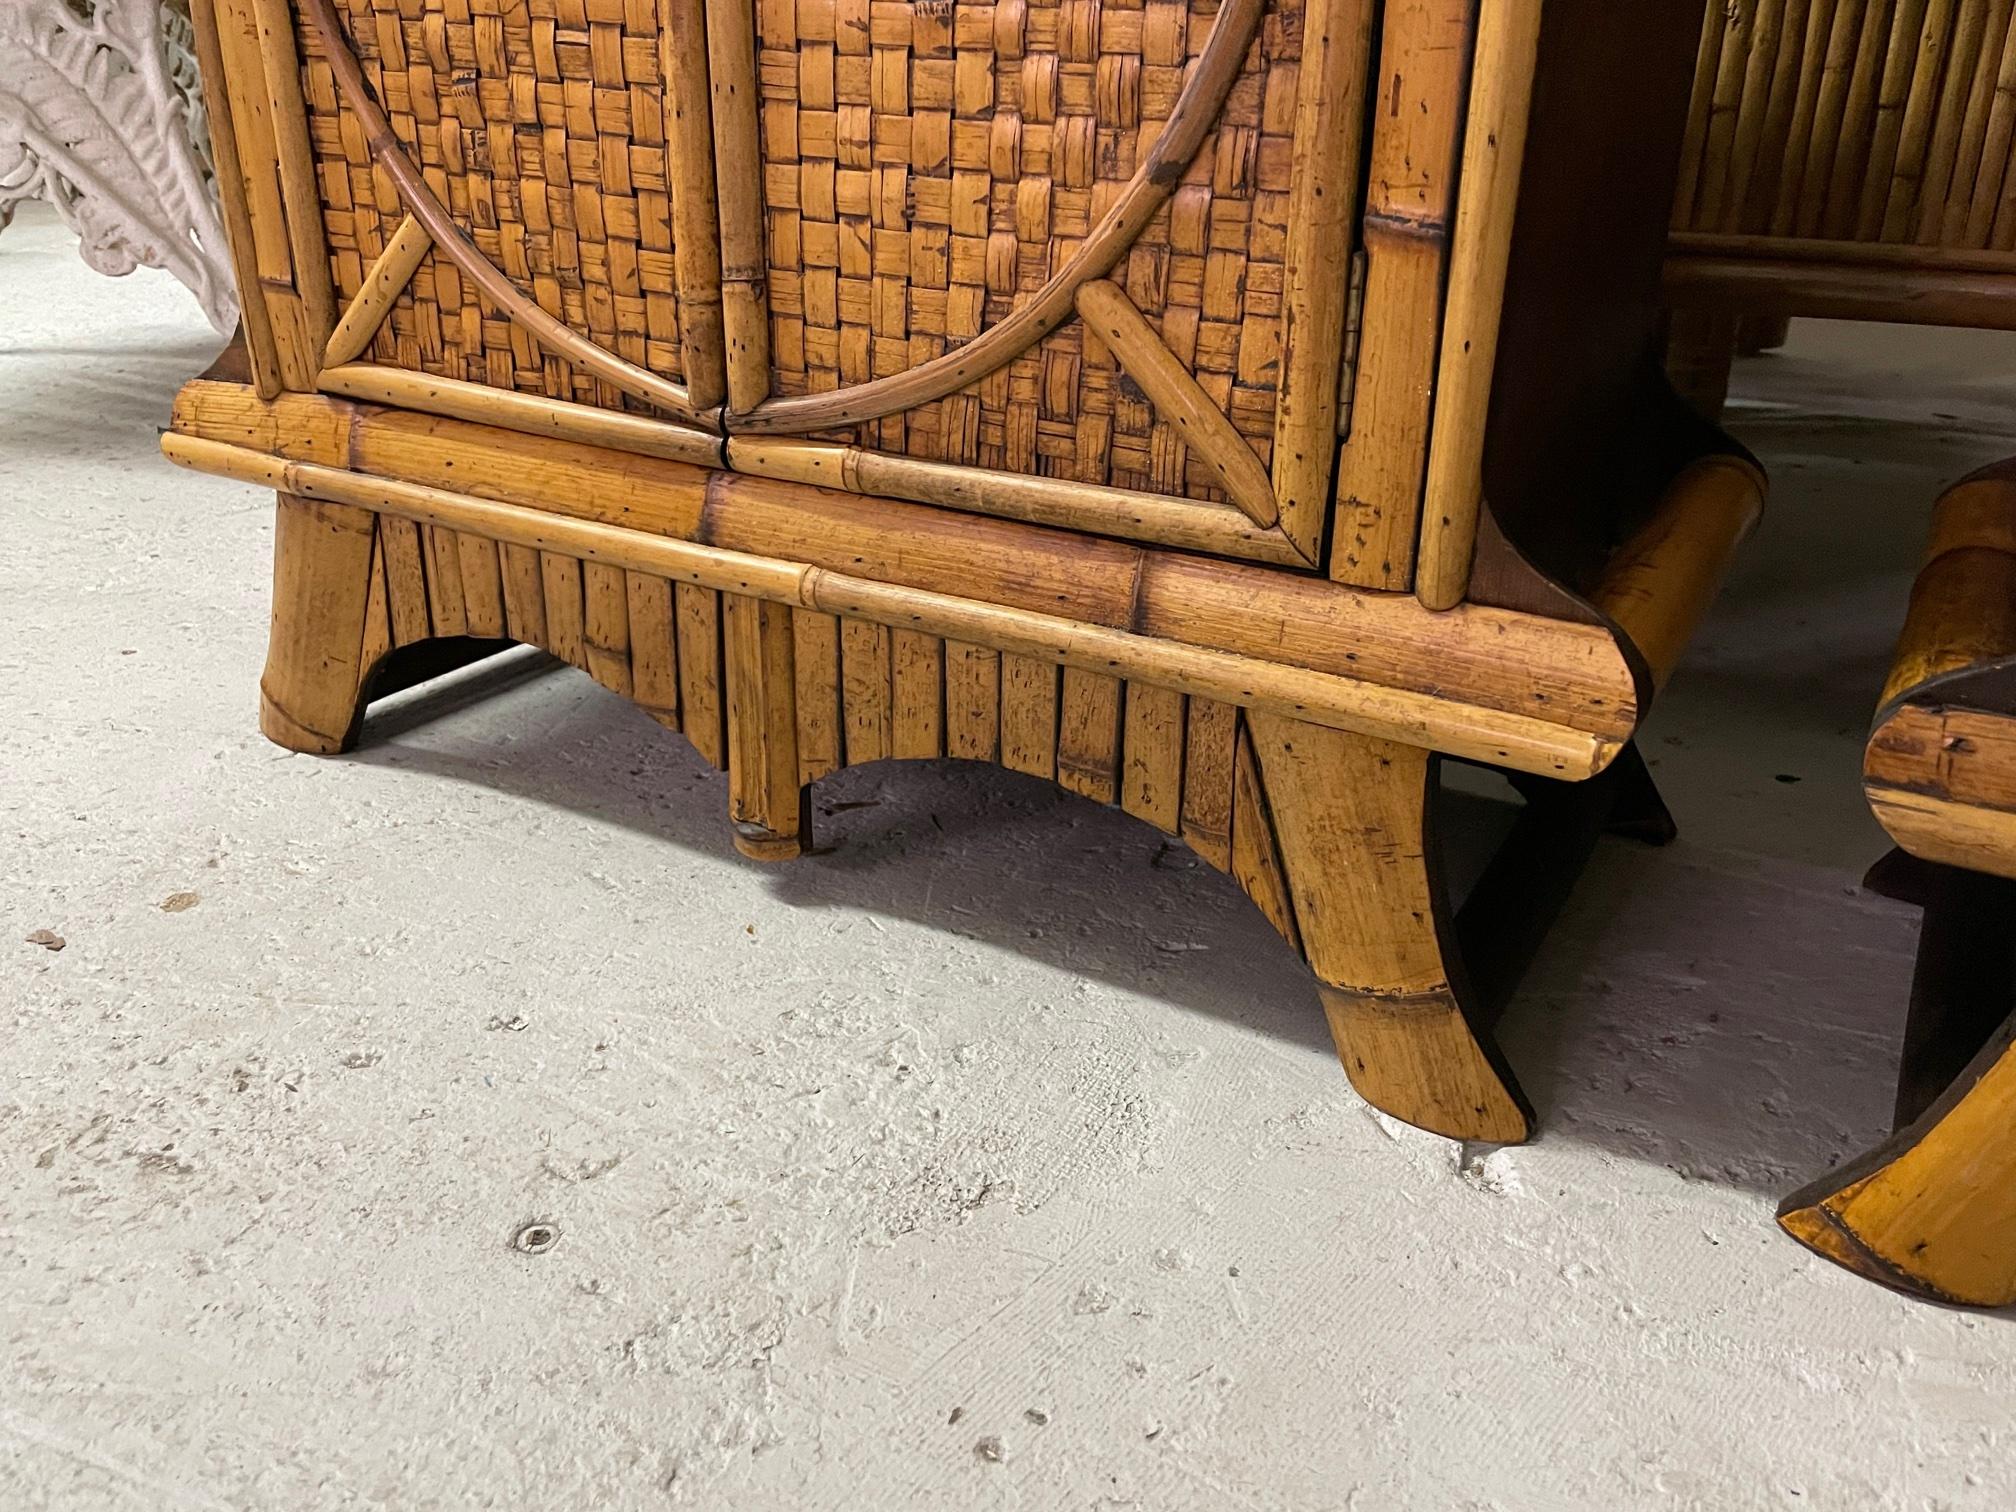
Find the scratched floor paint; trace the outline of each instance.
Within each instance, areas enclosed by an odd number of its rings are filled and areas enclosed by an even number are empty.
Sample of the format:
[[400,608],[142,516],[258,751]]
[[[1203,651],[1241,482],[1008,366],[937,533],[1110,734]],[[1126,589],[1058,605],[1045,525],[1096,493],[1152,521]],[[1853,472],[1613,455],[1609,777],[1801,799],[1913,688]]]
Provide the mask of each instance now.
[[[1299,968],[1228,884],[1127,819],[978,767],[871,767],[820,791],[828,854],[779,872],[741,862],[727,842],[722,781],[614,696],[529,658],[385,710],[354,759],[289,757],[255,735],[271,516],[255,490],[173,472],[151,450],[171,392],[215,347],[187,299],[162,278],[100,281],[45,219],[0,235],[0,498],[8,544],[0,637],[0,1483],[10,1506],[63,1509],[460,1507],[927,1508],[2005,1508],[2016,1503],[2016,1319],[1933,1311],[1852,1281],[1774,1233],[1773,1197],[1880,1132],[1915,921],[1856,885],[1881,843],[1856,796],[1854,760],[1930,500],[1942,481],[2016,448],[2010,340],[1803,327],[1791,352],[1744,366],[1734,420],[1777,477],[1775,510],[1647,739],[1686,835],[1665,853],[1607,843],[1510,1016],[1506,1042],[1545,1118],[1531,1148],[1461,1151],[1376,1118],[1348,1092]],[[532,1224],[560,1231],[541,1254],[515,1246]]]

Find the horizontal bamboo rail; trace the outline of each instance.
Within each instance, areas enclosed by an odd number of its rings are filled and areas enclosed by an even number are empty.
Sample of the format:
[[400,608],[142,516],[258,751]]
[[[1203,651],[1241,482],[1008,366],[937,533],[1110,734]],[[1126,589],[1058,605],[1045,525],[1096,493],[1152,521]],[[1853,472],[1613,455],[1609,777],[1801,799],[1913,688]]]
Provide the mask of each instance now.
[[1756,235],[1720,235],[1677,231],[1669,236],[1667,244],[1671,260],[1683,262],[1698,258],[1717,260],[1724,258],[1962,272],[2016,274],[2016,250],[1982,249]]
[[1307,565],[1279,532],[1257,527],[1231,507],[1071,481],[907,458],[836,443],[785,438],[725,438],[647,417],[386,366],[350,364],[324,370],[317,383],[323,392],[357,400],[704,466],[727,466],[752,475],[957,508],[961,510],[1232,557],[1295,566]]
[[361,507],[428,525],[699,586],[984,645],[1061,665],[1132,679],[1340,729],[1558,778],[1583,779],[1603,770],[1622,743],[1535,717],[1513,714],[1120,630],[749,554],[335,467],[292,461],[255,450],[170,432],[162,438],[163,453],[179,465],[264,486],[295,496]]
[[353,364],[325,369],[317,381],[321,391],[357,400],[472,422],[490,424],[529,434],[574,441],[704,466],[720,465],[723,458],[723,438],[650,418],[386,366]]
[[1673,307],[1735,314],[1784,315],[2016,330],[2016,278],[2011,272],[1934,266],[1906,270],[1872,257],[1841,266],[1792,256],[1772,259],[1689,255],[1668,260],[1663,272],[1663,292]]
[[904,457],[833,442],[730,435],[725,448],[727,464],[738,472],[870,495],[946,506],[981,514],[1122,537],[1171,547],[1300,567],[1308,564],[1281,533],[1254,524],[1238,511],[1224,506],[1093,484]]
[[1360,590],[1318,578],[919,505],[691,466],[422,415],[361,407],[318,396],[288,396],[268,406],[240,385],[198,381],[179,394],[172,423],[178,432],[586,518],[901,584],[1147,634],[1563,724],[1614,740],[1628,739],[1637,722],[1641,690],[1611,631],[1599,626],[1470,603],[1445,613],[1429,612],[1411,595]]
[[348,46],[329,0],[299,0],[300,14],[313,33],[334,76],[343,101],[355,115],[375,161],[414,218],[427,230],[437,248],[501,311],[553,353],[620,390],[676,418],[713,429],[718,427],[719,412],[695,407],[686,388],[631,363],[580,335],[526,297],[502,270],[487,259],[459,227],[403,149],[365,81],[358,60]]

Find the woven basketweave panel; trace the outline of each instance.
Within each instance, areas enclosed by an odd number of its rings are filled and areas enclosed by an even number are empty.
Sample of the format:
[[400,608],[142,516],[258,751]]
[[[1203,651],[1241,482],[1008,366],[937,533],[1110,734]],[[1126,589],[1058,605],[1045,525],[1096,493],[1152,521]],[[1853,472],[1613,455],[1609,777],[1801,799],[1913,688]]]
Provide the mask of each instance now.
[[[482,253],[556,318],[635,363],[683,380],[668,186],[659,0],[335,0],[338,15],[396,135]],[[431,252],[374,343],[370,359],[428,373],[614,408],[631,404],[623,395],[547,353],[491,309],[447,260]],[[305,27],[301,37],[311,136],[322,181],[325,220],[339,299],[349,300],[404,213],[390,186],[374,169],[354,116],[339,108],[333,78]]]
[[[774,392],[788,396],[849,386],[904,371],[980,334],[1060,267],[1128,181],[1180,92],[1187,63],[1203,49],[1217,6],[1173,0],[914,0],[756,0]],[[1279,351],[1282,268],[1302,0],[1271,4],[1223,114],[1177,191],[1112,275],[1264,460],[1271,449]],[[858,428],[861,444],[914,456],[1209,499],[1221,495],[1109,354],[1073,321],[991,377],[952,397]]]

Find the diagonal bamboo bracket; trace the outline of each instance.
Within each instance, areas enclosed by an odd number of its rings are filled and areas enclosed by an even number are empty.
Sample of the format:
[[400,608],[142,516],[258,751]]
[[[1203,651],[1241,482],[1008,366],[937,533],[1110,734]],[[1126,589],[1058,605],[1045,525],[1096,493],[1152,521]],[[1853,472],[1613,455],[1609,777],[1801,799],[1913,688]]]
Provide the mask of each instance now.
[[1280,516],[1268,472],[1248,443],[1181,363],[1122,289],[1108,280],[1089,281],[1076,292],[1076,309],[1123,369],[1178,430],[1187,448],[1211,470],[1232,502],[1256,524],[1271,529]]
[[416,217],[409,213],[368,270],[360,290],[339,319],[324,352],[324,368],[340,367],[355,360],[367,350],[399,297],[415,275],[428,250],[434,245],[432,236]]

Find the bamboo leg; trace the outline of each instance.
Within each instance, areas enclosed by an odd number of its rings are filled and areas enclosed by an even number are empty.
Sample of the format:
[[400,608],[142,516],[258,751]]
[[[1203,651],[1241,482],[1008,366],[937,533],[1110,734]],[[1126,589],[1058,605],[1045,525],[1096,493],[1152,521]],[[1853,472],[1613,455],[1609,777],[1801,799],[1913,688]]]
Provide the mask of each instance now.
[[[1930,880],[1899,1099],[1900,1128],[1888,1142],[1787,1198],[1779,1211],[1779,1224],[1808,1247],[1862,1276],[1927,1299],[1993,1308],[2016,1303],[2016,1016],[1981,1037],[1980,1021],[2007,1013],[2016,997],[2016,965],[2005,929],[2014,890],[2006,880],[1926,866]],[[1980,1047],[1957,1072],[1936,1062],[1975,1045]],[[1926,1104],[1927,1073],[1946,1089]]]
[[796,858],[810,842],[808,791],[799,778],[792,613],[788,606],[738,595],[726,595],[724,605],[729,787],[735,846],[743,855],[761,862]]
[[290,750],[323,755],[340,753],[353,745],[361,709],[362,662],[372,579],[374,516],[364,509],[279,494],[276,520],[274,590],[268,655],[261,683],[261,733]]
[[1429,752],[1249,711],[1246,721],[1264,790],[1264,805],[1302,948],[1317,976],[1336,1046],[1353,1084],[1372,1105],[1411,1124],[1452,1138],[1500,1143],[1521,1142],[1531,1134],[1532,1113],[1491,1040],[1474,1025],[1461,996],[1461,974],[1448,947],[1444,903],[1433,873],[1426,829],[1435,768]]

